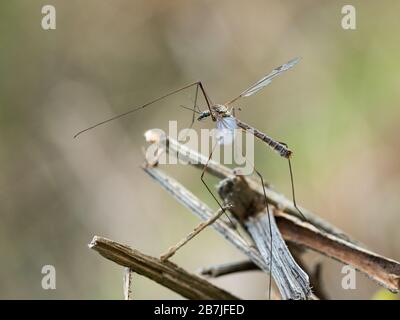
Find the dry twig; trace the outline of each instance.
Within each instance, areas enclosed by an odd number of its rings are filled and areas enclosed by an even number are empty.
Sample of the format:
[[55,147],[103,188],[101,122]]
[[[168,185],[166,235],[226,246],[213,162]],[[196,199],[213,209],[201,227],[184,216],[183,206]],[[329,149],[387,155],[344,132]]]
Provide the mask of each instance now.
[[[299,267],[291,257],[285,245],[275,224],[272,219],[272,227],[274,234],[272,241],[274,241],[273,248],[274,261],[272,274],[277,284],[284,299],[306,299],[310,293],[310,290],[307,276]],[[144,170],[176,199],[198,216],[204,221],[208,220],[214,215],[213,211],[183,186],[175,180],[167,175],[157,168],[144,166]],[[222,219],[218,219],[212,226],[232,244],[245,254],[259,267],[264,271],[269,272],[269,267],[268,254],[248,245],[246,241],[242,238]],[[256,241],[269,241],[270,237],[256,236],[256,230],[251,230]],[[267,224],[269,220],[261,218],[260,220],[256,219],[261,224]]]
[[129,247],[99,236],[95,236],[89,246],[92,249],[98,252],[104,257],[120,265],[128,268],[168,288],[189,299],[202,299],[207,300],[212,299],[235,300],[239,298],[213,285],[207,281],[187,272],[173,263],[168,261],[164,262],[160,260],[142,253]]

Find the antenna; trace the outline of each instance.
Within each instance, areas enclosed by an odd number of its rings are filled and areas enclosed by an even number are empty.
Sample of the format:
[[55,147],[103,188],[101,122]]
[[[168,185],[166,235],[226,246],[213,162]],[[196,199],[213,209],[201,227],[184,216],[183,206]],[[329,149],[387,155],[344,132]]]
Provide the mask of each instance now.
[[74,138],[76,138],[83,133],[102,125],[112,121],[123,117],[127,115],[135,112],[153,104],[161,100],[179,92],[195,85],[199,85],[199,82],[195,82],[168,93],[153,100],[135,108],[123,113],[110,118],[95,124],[87,128],[80,131],[74,135]]

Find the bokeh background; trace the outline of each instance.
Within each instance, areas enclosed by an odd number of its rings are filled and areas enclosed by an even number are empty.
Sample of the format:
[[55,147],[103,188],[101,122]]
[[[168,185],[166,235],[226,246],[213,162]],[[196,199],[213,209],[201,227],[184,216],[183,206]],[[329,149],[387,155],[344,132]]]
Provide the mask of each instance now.
[[[175,119],[185,127],[190,123],[191,114],[176,106],[192,104],[193,92],[188,91],[126,118],[90,132],[78,139],[71,138],[77,131],[185,84],[201,79],[214,101],[223,102],[233,97],[273,68],[297,56],[303,57],[300,64],[275,81],[265,90],[241,103],[241,119],[290,144],[295,153],[294,164],[298,202],[341,228],[376,252],[400,260],[399,208],[400,180],[399,103],[400,99],[399,20],[400,3],[396,1],[350,1],[357,11],[357,30],[343,30],[341,25],[343,1],[133,1],[123,0],[47,1],[19,0],[0,3],[0,241],[0,298],[122,299],[122,269],[87,248],[92,236],[101,235],[130,245],[148,254],[158,255],[190,231],[199,221],[177,203],[141,170],[144,131],[151,128],[167,128],[168,120]],[[211,230],[206,230],[181,251],[173,260],[193,272],[202,266],[242,259],[242,255]],[[357,290],[341,289],[341,265],[316,254],[308,254],[309,265],[321,262],[325,289],[333,299],[370,299],[380,288],[361,274],[357,274]],[[267,276],[256,271],[218,279],[212,282],[244,298],[264,299],[267,291]],[[289,194],[290,188],[287,164],[261,144],[256,143],[256,164],[276,190]],[[175,166],[166,170],[211,206],[216,207],[199,180],[199,171],[183,166]],[[136,299],[181,298],[172,292],[138,275],[133,289]],[[41,7],[46,4],[55,5],[57,12],[57,30],[46,31],[41,28]],[[54,265],[57,273],[57,290],[43,290],[41,268],[48,264]],[[208,122],[195,127],[212,127]],[[211,184],[218,182],[208,177]]]

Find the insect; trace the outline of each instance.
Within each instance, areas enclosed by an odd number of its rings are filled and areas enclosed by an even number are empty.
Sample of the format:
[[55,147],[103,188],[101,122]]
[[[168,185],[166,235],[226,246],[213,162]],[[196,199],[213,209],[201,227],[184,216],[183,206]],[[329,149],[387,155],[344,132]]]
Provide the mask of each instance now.
[[[264,142],[281,156],[288,160],[292,191],[292,196],[294,205],[303,219],[307,220],[301,211],[297,206],[295,198],[293,175],[290,159],[292,152],[288,147],[286,143],[279,142],[275,140],[259,130],[240,120],[234,116],[234,107],[229,107],[235,102],[241,98],[251,96],[271,83],[272,79],[287,70],[291,68],[299,62],[300,58],[296,58],[278,67],[244,91],[238,96],[224,104],[210,104],[207,111],[197,111],[199,114],[198,120],[200,121],[208,117],[212,117],[217,126],[217,141],[221,144],[228,144],[233,142],[235,129],[240,128],[245,131],[250,133]],[[269,223],[269,232],[271,241],[269,250],[270,260],[270,271],[271,271],[273,262],[272,247],[272,232],[270,219],[271,219],[264,183],[263,177],[253,164],[253,169],[260,178],[263,189],[265,202]],[[222,210],[223,209],[203,179],[207,163],[202,172],[201,178],[204,184]],[[271,272],[270,273],[269,290],[269,299],[271,292]],[[211,159],[215,146],[209,155],[208,162]]]
[[[208,163],[211,159],[215,149],[218,144],[228,144],[234,142],[234,131],[238,128],[250,133],[265,143],[282,157],[288,160],[293,202],[294,206],[306,222],[307,220],[304,215],[298,207],[296,202],[292,166],[290,160],[292,152],[285,143],[277,141],[259,130],[242,121],[235,117],[235,109],[232,105],[240,99],[248,97],[253,95],[270,84],[274,78],[293,67],[299,62],[300,58],[295,58],[273,70],[265,76],[245,90],[239,95],[233,99],[223,104],[214,104],[205,90],[203,83],[200,81],[189,84],[178,89],[168,93],[142,105],[123,113],[95,124],[75,134],[74,138],[86,132],[99,126],[133,113],[149,106],[168,97],[190,88],[195,87],[195,97],[193,109],[184,107],[185,108],[193,111],[192,121],[189,127],[192,127],[195,121],[195,115],[198,114],[197,120],[200,121],[209,117],[216,123],[217,129],[217,142],[213,147],[210,153],[207,161],[203,168],[200,178],[206,188],[218,205],[224,214],[226,209],[216,197],[207,184],[204,179]],[[253,164],[254,171],[260,178],[263,188],[265,201],[268,217],[270,220],[270,213],[264,184],[264,180],[262,176]],[[201,92],[207,105],[207,110],[201,111],[197,105],[198,95],[199,91]],[[271,245],[269,249],[271,259],[269,260],[270,266],[270,270],[272,270],[272,235],[271,224],[269,224],[270,228],[269,233],[270,233]],[[271,290],[271,279],[270,277],[269,288],[269,297]]]

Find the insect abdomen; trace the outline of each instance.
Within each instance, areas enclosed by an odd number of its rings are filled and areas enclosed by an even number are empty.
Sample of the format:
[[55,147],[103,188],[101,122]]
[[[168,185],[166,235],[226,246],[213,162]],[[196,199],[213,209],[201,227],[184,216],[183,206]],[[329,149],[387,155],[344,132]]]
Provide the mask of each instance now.
[[263,133],[254,128],[251,127],[247,124],[237,119],[237,125],[243,129],[250,132],[255,136],[266,143],[275,151],[281,156],[288,159],[292,156],[292,152],[286,145],[279,142],[275,140]]
[[255,135],[265,142],[275,151],[281,156],[288,159],[291,155],[292,153],[292,151],[285,146],[285,145],[278,142],[266,135],[260,132],[256,132],[258,133],[257,136],[255,131]]

